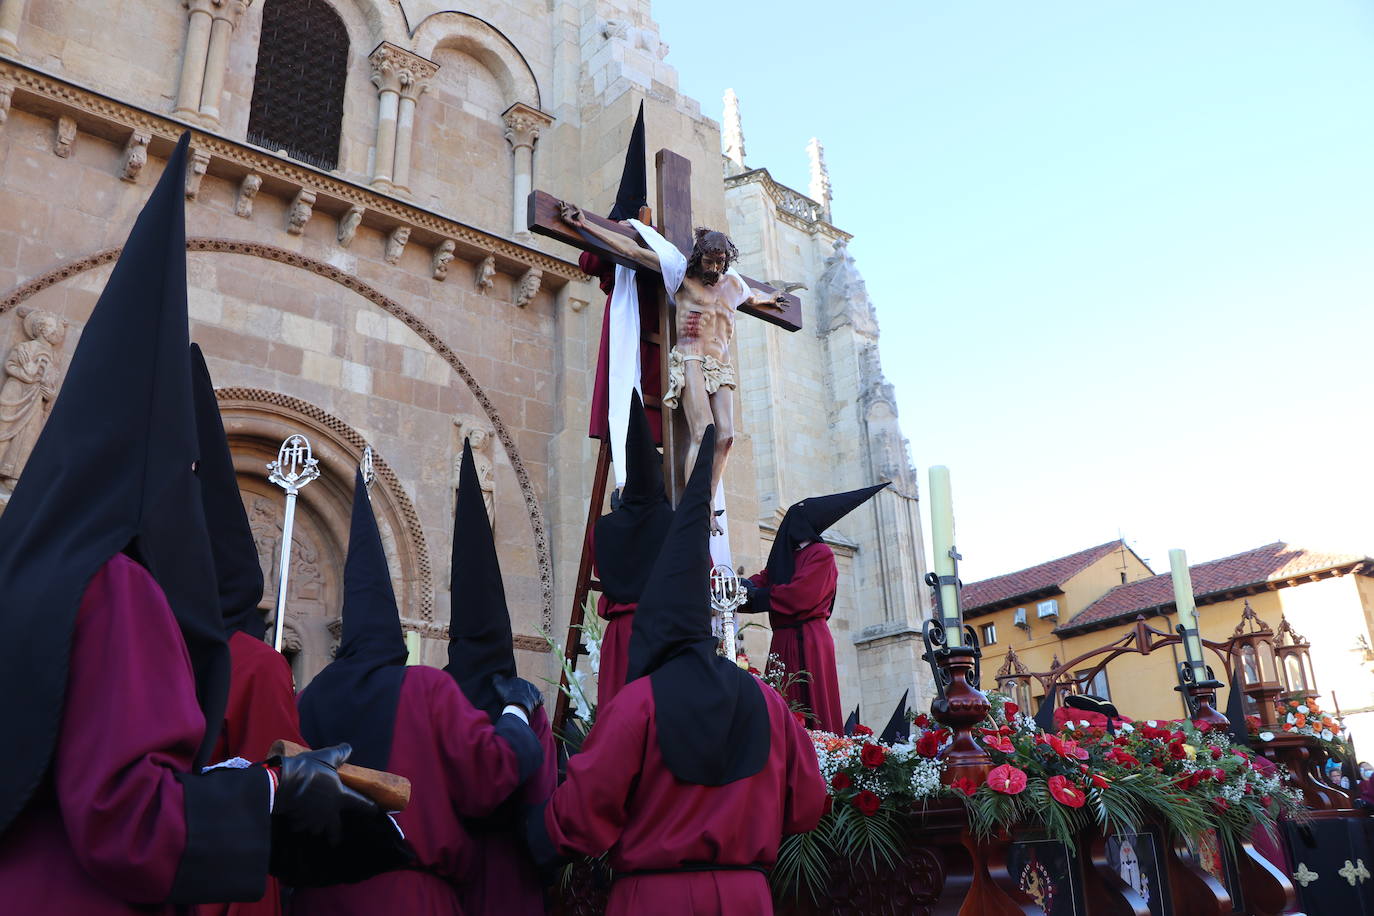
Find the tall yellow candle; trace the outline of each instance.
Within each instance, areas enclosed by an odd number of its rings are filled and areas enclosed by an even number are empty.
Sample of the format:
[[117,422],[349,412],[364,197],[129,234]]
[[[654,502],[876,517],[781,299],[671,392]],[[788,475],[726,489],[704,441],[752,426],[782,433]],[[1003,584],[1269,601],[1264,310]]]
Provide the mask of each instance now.
[[1184,637],[1188,658],[1197,666],[1205,665],[1197,615],[1189,568],[1185,551],[1181,549],[1170,549],[1169,554],[1171,572],[1179,623],[1184,629]]
[[[932,466],[929,470],[929,484],[928,497],[930,510],[933,552],[933,572],[943,580],[956,575],[956,565],[952,554],[954,546],[954,524],[949,469],[944,466]],[[948,646],[962,646],[962,619],[958,603],[958,590],[954,584],[940,584],[939,589],[942,607],[942,622],[945,628]]]

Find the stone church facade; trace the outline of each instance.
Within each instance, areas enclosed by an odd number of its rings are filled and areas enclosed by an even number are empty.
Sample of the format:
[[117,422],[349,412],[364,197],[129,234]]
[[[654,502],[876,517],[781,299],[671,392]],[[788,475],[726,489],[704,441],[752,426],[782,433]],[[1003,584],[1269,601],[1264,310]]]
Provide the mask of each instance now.
[[[911,632],[925,612],[914,483],[879,360],[873,311],[838,228],[780,209],[772,185],[742,168],[721,181],[721,127],[680,92],[645,0],[476,0],[457,11],[431,0],[0,0],[0,346],[6,354],[0,390],[0,501],[11,489],[125,235],[180,132],[191,129],[193,154],[185,179],[192,337],[204,348],[215,380],[269,586],[263,613],[274,607],[283,499],[264,468],[288,434],[306,433],[324,474],[301,492],[293,545],[286,638],[299,684],[326,664],[336,643],[353,468],[371,444],[379,475],[372,494],[415,659],[442,665],[450,606],[449,559],[456,466],[464,435],[472,439],[503,565],[522,674],[554,680],[558,665],[541,631],[563,636],[572,595],[596,449],[585,435],[603,298],[567,248],[527,232],[524,199],[533,187],[602,211],[610,207],[635,109],[644,98],[650,150],[668,146],[692,162],[695,221],[738,233],[754,276],[803,281],[807,328],[783,341],[759,322],[740,321],[746,423],[726,481],[736,562],[758,568],[779,508],[802,496],[892,478],[895,492],[837,529],[843,575],[835,622],[848,704],[884,702],[927,678],[911,662]],[[803,383],[818,412],[805,423],[766,406],[775,392]]]

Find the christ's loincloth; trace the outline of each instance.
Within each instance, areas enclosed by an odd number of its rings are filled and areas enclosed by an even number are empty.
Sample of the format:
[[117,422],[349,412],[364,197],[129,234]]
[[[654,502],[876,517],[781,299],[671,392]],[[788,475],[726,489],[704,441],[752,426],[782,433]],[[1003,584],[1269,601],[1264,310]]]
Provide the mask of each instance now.
[[694,354],[684,354],[675,346],[670,352],[668,371],[668,387],[661,401],[665,406],[675,410],[679,408],[681,393],[685,387],[685,371],[686,361],[700,361],[705,383],[705,388],[708,396],[715,393],[722,387],[737,389],[737,381],[735,371],[732,365],[722,362],[710,355]]

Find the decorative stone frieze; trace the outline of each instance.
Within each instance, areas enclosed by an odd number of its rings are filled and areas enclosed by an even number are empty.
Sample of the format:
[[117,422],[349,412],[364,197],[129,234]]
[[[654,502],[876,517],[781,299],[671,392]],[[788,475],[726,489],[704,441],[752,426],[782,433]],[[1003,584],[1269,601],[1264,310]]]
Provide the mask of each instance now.
[[450,264],[455,256],[456,243],[451,239],[445,239],[434,250],[431,264],[433,280],[442,281],[446,280]]
[[147,147],[152,135],[145,131],[135,131],[129,138],[126,144],[123,155],[120,175],[120,179],[127,182],[136,182],[147,161]]
[[317,194],[311,190],[302,188],[297,191],[288,210],[286,224],[287,232],[294,235],[301,235],[306,224],[312,216]]
[[355,204],[351,206],[340,220],[338,229],[337,238],[340,245],[346,248],[352,244],[364,213],[364,207]]
[[185,198],[192,201],[198,198],[202,181],[207,171],[210,160],[210,153],[206,150],[194,148],[188,161],[185,185]]
[[56,123],[54,147],[53,151],[58,157],[66,158],[71,156],[78,133],[77,125],[74,119],[65,115],[59,117]]
[[384,259],[388,264],[394,265],[398,263],[402,255],[411,233],[411,228],[407,226],[401,226],[393,229],[388,235],[385,248]]
[[254,199],[262,184],[262,176],[254,172],[249,172],[243,176],[240,182],[239,189],[235,205],[235,214],[239,217],[247,219],[251,217],[253,210]]

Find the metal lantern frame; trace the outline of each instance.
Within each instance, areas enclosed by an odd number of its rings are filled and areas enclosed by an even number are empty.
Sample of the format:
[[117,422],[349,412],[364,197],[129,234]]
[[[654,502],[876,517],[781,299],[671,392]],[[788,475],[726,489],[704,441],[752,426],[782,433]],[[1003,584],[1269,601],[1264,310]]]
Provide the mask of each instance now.
[[1316,696],[1318,689],[1310,654],[1310,642],[1295,631],[1284,615],[1275,634],[1274,645],[1285,692],[1292,697],[1303,698]]

